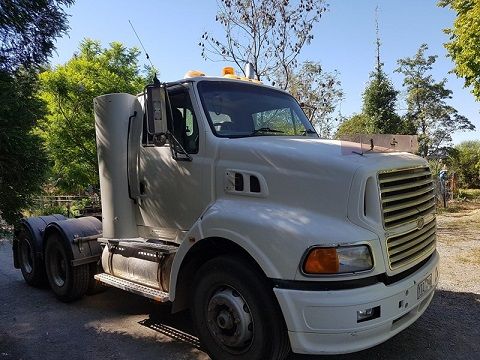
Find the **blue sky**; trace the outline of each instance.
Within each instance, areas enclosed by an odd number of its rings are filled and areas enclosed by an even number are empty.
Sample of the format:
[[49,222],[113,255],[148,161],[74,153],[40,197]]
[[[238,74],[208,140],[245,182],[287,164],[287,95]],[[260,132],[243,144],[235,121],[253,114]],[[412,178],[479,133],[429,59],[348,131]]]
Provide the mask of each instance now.
[[[468,117],[478,128],[475,132],[454,134],[454,142],[458,143],[465,140],[480,139],[480,103],[475,101],[468,89],[463,89],[463,80],[448,72],[454,67],[451,59],[447,58],[443,43],[449,39],[441,30],[452,25],[455,15],[451,10],[436,7],[437,0],[330,0],[328,11],[314,29],[314,39],[310,45],[304,48],[299,60],[311,60],[320,62],[326,71],[338,70],[345,96],[340,107],[341,114],[346,116],[361,111],[362,94],[375,61],[375,7],[379,5],[380,17],[381,55],[385,70],[398,90],[402,90],[402,76],[392,71],[397,67],[396,61],[400,58],[414,55],[422,43],[429,44],[429,54],[439,55],[432,74],[438,80],[448,78],[447,87],[453,91],[453,97],[450,102],[460,113]],[[179,80],[189,69],[197,69],[214,76],[219,75],[224,63],[206,61],[202,59],[198,43],[203,32],[208,31],[221,37],[221,27],[215,20],[217,5],[215,0],[190,1],[186,0],[165,1],[143,0],[136,1],[116,0],[77,0],[74,6],[66,10],[71,15],[69,35],[57,41],[57,52],[52,58],[52,64],[61,64],[71,58],[81,40],[87,37],[101,41],[104,46],[113,41],[119,41],[130,47],[140,46],[127,20],[132,21],[155,66],[160,70],[161,80],[168,81]],[[142,53],[140,61],[148,63]],[[399,108],[405,108],[404,103],[400,100]],[[404,98],[404,92],[400,93],[400,99]]]

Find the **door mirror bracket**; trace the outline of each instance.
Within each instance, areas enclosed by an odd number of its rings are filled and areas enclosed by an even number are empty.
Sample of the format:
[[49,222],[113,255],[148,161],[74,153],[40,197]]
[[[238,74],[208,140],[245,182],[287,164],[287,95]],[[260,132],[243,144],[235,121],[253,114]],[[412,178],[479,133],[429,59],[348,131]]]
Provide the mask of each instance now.
[[189,153],[184,149],[182,145],[174,135],[170,132],[167,133],[169,139],[171,151],[173,159],[177,160],[178,161],[192,161],[193,159]]

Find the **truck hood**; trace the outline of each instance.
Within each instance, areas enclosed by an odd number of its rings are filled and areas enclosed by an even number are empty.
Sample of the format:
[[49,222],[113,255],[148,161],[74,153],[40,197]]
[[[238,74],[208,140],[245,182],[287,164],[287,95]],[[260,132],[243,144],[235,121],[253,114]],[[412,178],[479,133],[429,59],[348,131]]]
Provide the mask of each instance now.
[[[263,178],[268,189],[267,194],[268,200],[288,206],[325,213],[333,217],[347,218],[348,199],[353,178],[359,167],[369,171],[358,172],[364,174],[394,168],[399,168],[424,164],[424,160],[414,155],[406,153],[389,153],[367,152],[362,155],[352,152],[355,148],[352,144],[339,141],[300,137],[266,136],[244,138],[220,139],[217,152],[217,184],[224,184],[225,173],[232,170],[258,173]],[[222,197],[225,189],[217,187],[217,196]]]

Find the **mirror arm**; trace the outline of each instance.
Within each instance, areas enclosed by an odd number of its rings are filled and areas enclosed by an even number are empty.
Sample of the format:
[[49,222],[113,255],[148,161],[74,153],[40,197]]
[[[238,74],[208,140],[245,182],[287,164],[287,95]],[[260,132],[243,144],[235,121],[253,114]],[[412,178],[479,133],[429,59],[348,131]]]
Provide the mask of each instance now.
[[[191,161],[194,159],[187,152],[183,147],[176,137],[170,132],[168,130],[167,135],[170,140],[170,145],[173,159],[180,160]],[[186,158],[180,158],[178,157],[177,146],[179,147],[182,152],[181,154],[186,156]],[[172,139],[173,141],[175,144],[172,143]]]

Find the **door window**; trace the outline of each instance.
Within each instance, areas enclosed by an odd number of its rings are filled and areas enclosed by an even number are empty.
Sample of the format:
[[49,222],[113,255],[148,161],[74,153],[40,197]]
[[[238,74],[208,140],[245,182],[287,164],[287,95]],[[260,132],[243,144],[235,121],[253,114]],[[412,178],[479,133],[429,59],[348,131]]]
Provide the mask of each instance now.
[[[188,154],[198,153],[199,135],[198,123],[195,115],[188,91],[189,90],[181,85],[168,89],[170,104],[172,110],[171,119],[169,119],[168,128],[169,130],[185,150]],[[144,123],[143,145],[149,145],[153,143],[153,135],[148,132],[145,117]],[[169,116],[168,111],[167,112],[167,116]]]
[[174,88],[173,90],[169,90],[169,96],[173,119],[170,124],[174,126],[170,130],[175,137],[180,143],[187,153],[198,153],[199,136],[199,132],[197,120],[194,112],[188,91],[183,86],[180,88]]

